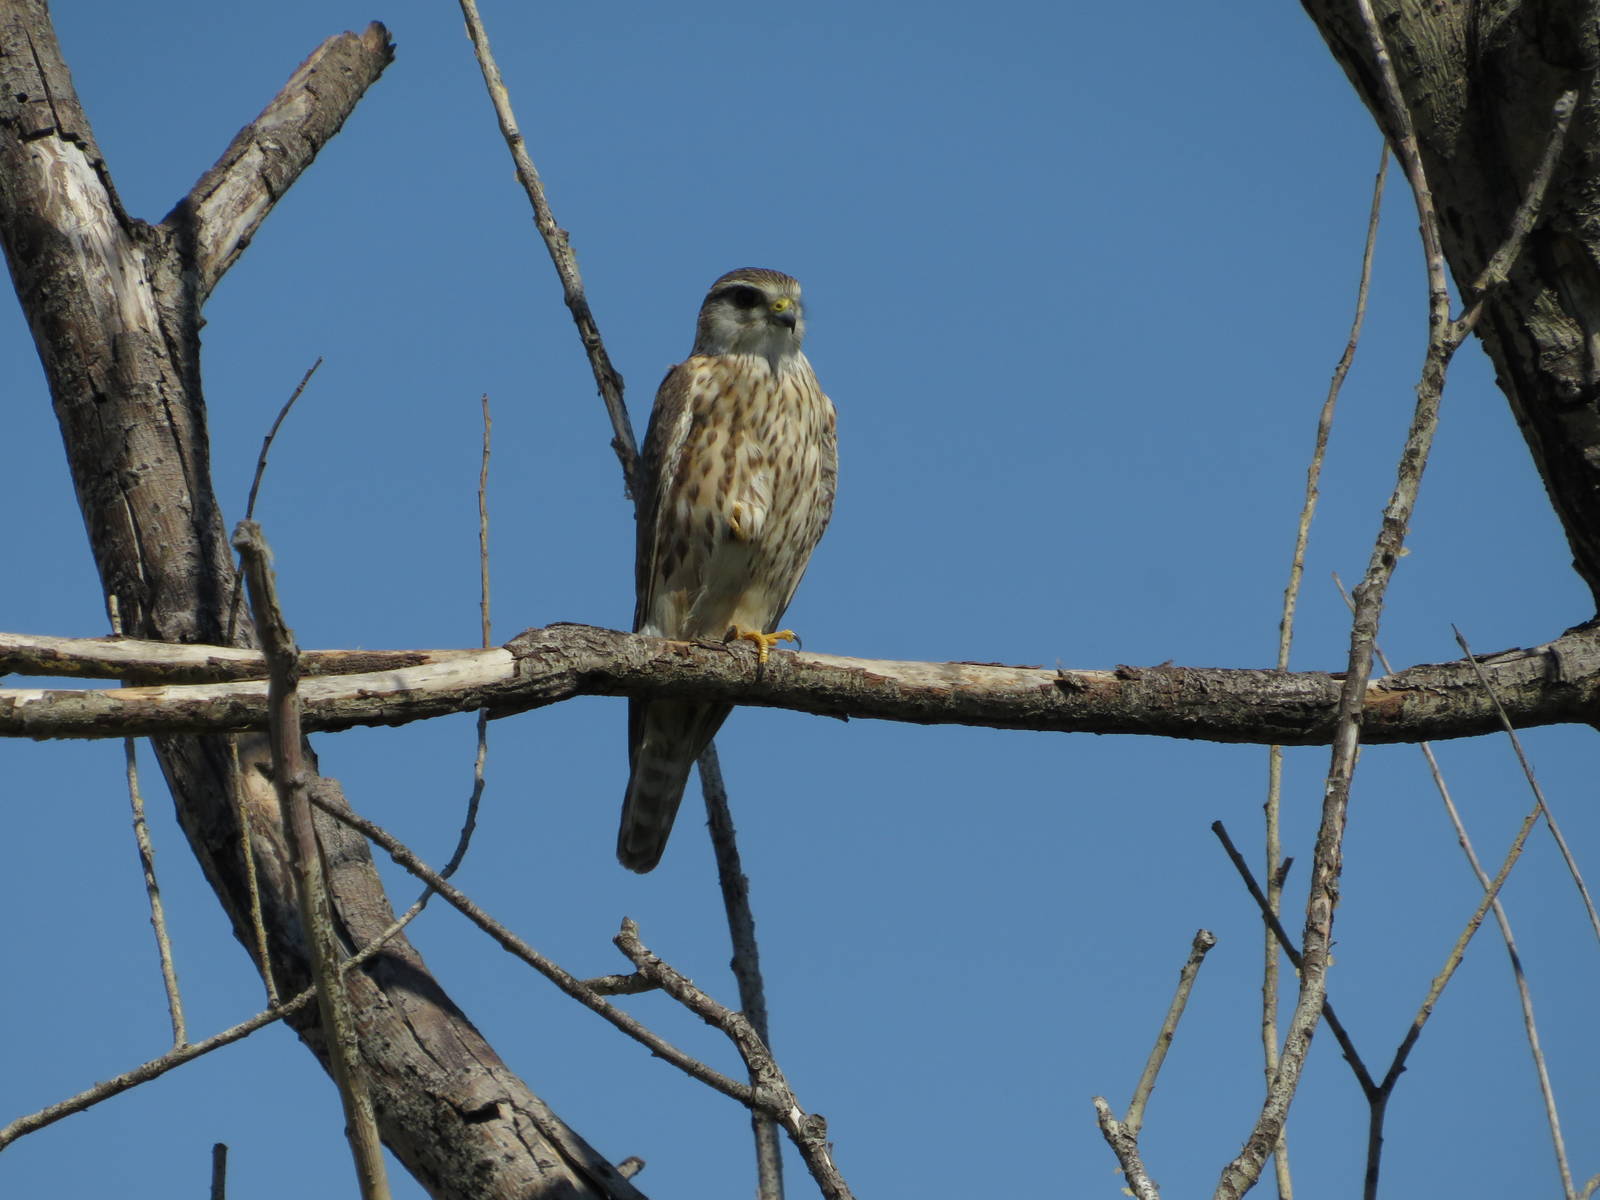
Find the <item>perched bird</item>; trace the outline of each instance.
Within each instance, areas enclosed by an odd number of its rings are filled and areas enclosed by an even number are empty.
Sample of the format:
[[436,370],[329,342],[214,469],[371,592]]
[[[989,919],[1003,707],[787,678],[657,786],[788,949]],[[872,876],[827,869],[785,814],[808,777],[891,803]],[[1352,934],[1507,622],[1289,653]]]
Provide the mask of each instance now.
[[[638,487],[635,632],[679,640],[722,640],[730,635],[755,641],[763,663],[772,644],[794,636],[777,628],[831,515],[836,483],[835,413],[801,348],[805,327],[799,282],[777,271],[743,267],[715,281],[701,306],[692,356],[669,371],[657,393],[640,465]],[[633,700],[629,710],[630,772],[616,851],[622,865],[646,873],[660,861],[692,766],[732,709],[727,704],[659,699]]]

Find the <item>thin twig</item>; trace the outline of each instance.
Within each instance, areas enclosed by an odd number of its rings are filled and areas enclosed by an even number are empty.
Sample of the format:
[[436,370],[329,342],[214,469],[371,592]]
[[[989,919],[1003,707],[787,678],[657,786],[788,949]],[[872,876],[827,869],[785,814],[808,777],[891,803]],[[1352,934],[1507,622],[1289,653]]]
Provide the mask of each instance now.
[[[771,1047],[765,998],[753,915],[749,901],[749,882],[742,869],[733,822],[715,745],[710,744],[699,758],[698,767],[722,895],[733,946],[732,968],[737,984],[741,1008],[764,1045]],[[782,1160],[776,1124],[772,1117],[756,1109],[751,1116],[758,1171],[757,1200],[783,1200]],[[759,1081],[752,1075],[752,1086]]]
[[[247,498],[244,519],[254,519],[256,504],[273,444],[280,429],[295,404],[324,360],[320,356],[305,372],[290,396],[281,407],[262,442]],[[241,613],[243,568],[236,565],[229,609],[229,622],[226,641],[231,645],[235,639],[238,619]]]
[[[1524,1027],[1539,1084],[1565,1195],[1570,1200],[1577,1195],[1562,1132],[1558,1108],[1538,1032],[1531,993],[1506,913],[1496,893],[1493,897],[1493,910],[1508,952],[1521,1007]],[[1505,727],[1536,802],[1534,813],[1542,816],[1556,838],[1593,922],[1594,909],[1582,879],[1554,820],[1515,730],[1508,723]],[[1446,799],[1461,845],[1486,892],[1495,891],[1487,880],[1455,811]],[[1452,624],[1452,631],[1463,652],[1474,665],[1485,692],[1498,703],[1494,690],[1478,664],[1460,630]]]
[[296,879],[302,927],[306,937],[331,1072],[338,1087],[363,1200],[388,1200],[389,1191],[375,1116],[361,1064],[359,1040],[354,1017],[340,971],[341,946],[332,921],[321,855],[309,802],[308,768],[304,760],[298,695],[299,651],[279,605],[267,545],[258,524],[248,519],[239,523],[233,538],[245,571],[254,623],[262,639],[270,670],[269,702],[274,780],[284,818],[284,833]]
[[[1273,936],[1297,971],[1301,965],[1300,952],[1277,914],[1271,909],[1267,897],[1255,879],[1245,859],[1235,846],[1223,823],[1218,819],[1211,827],[1240,876]],[[1356,1076],[1359,1085],[1369,1098],[1376,1093],[1377,1086],[1347,1031],[1338,1017],[1330,1000],[1324,996],[1322,1014]]]
[[1173,998],[1129,1104],[1123,1124],[1127,1132],[1136,1140],[1142,1127],[1145,1108],[1177,1029],[1197,975],[1207,954],[1216,944],[1216,936],[1206,929],[1199,929],[1194,936],[1189,955],[1180,972],[1180,979]]
[[259,886],[253,840],[251,811],[246,801],[243,775],[239,752],[239,735],[228,735],[227,742],[230,759],[230,780],[240,844],[239,848],[247,885],[249,914],[253,941],[252,947],[258,970],[264,984],[269,1007],[275,1007],[280,1000],[271,959]]
[[[125,773],[132,814],[132,822],[150,913],[150,918],[157,946],[159,963],[168,1004],[174,1047],[180,1047],[187,1042],[186,1024],[155,866],[153,843],[150,838],[138,773],[136,739],[124,738]],[[114,636],[122,636],[122,624],[118,597],[114,593],[108,597],[109,616]]]
[[1574,856],[1548,804],[1518,735],[1496,693],[1459,630],[1452,624],[1452,631],[1467,660],[1471,665],[1482,687],[1493,703],[1504,730],[1509,737],[1523,774],[1538,803],[1541,814],[1555,841],[1564,862],[1576,886],[1596,937],[1600,940],[1600,917]]
[[658,983],[664,992],[729,1038],[743,1058],[754,1082],[752,1086],[754,1104],[773,1117],[786,1130],[826,1200],[851,1200],[852,1194],[832,1158],[825,1120],[818,1114],[807,1114],[800,1106],[781,1069],[744,1014],[730,1010],[707,995],[642,944],[635,922],[626,919],[614,942],[640,973]]
[[[1462,849],[1481,887],[1487,895],[1508,952],[1523,1012],[1523,1024],[1531,1046],[1548,1118],[1553,1131],[1559,1160],[1564,1166],[1565,1155],[1554,1097],[1539,1042],[1531,995],[1508,916],[1498,895],[1500,884],[1491,880],[1482,867],[1430,744],[1422,741],[1419,746]],[[1364,1196],[1369,1200],[1377,1196],[1383,1138],[1383,1124],[1388,1100],[1420,1029],[1437,998],[1437,991],[1432,991],[1398,1052],[1376,1095],[1369,1094],[1369,1130]],[[1481,919],[1481,908],[1456,944],[1446,970],[1453,971]],[[1540,810],[1537,805],[1527,818],[1512,848],[1517,854]],[[1463,650],[1480,675],[1480,683],[1493,701],[1495,693],[1463,642]],[[1354,605],[1337,572],[1332,578],[1348,608]],[[1392,667],[1380,645],[1373,648],[1385,672],[1392,672]],[[1501,874],[1509,871],[1509,862]],[[1565,1193],[1572,1200],[1570,1188]]]
[[539,174],[529,155],[512,110],[509,94],[491,50],[488,36],[474,0],[459,0],[478,62],[504,138],[511,153],[519,179],[534,210],[535,223],[551,257],[563,289],[563,297],[577,327],[613,429],[613,447],[622,469],[628,497],[636,499],[637,448],[623,398],[624,382],[610,361],[591,310],[566,230],[559,228],[547,200]]
[[752,1089],[705,1065],[659,1037],[631,1016],[607,1002],[580,980],[528,945],[423,862],[410,849],[379,826],[351,811],[341,810],[312,791],[310,803],[360,833],[386,851],[397,864],[427,884],[445,900],[509,952],[532,967],[563,992],[648,1048],[652,1053],[714,1089],[747,1106],[754,1102]]
[[[459,0],[468,31],[501,130],[534,213],[535,223],[560,279],[564,299],[576,325],[613,430],[612,446],[623,472],[625,494],[636,503],[640,494],[637,446],[624,398],[624,381],[611,362],[590,306],[567,232],[559,227],[550,207],[538,171],[527,150],[475,0]],[[722,787],[713,745],[708,746],[699,763],[734,950],[733,966],[744,1010],[757,1022],[763,1042],[769,1036],[746,882],[739,870],[731,817],[721,822],[713,811],[717,807],[727,814],[726,792]],[[773,1125],[755,1110],[751,1117],[756,1145],[759,1200],[782,1200],[781,1157]]]
[[212,1146],[212,1170],[209,1200],[226,1200],[226,1172],[228,1148],[225,1143],[218,1142]]
[[[235,1025],[199,1042],[188,1043],[43,1109],[16,1119],[0,1129],[0,1150],[15,1140],[156,1078],[178,1067],[241,1039],[276,1021],[293,1015],[314,1000],[317,988],[313,984],[282,1005],[274,1005]],[[415,904],[407,913],[394,921],[358,952],[342,964],[342,970],[347,972],[365,963],[408,924],[420,910]]]
[[481,397],[482,443],[477,495],[478,499],[479,527],[478,532],[480,567],[480,618],[482,647],[489,648],[492,643],[489,531],[489,512],[487,492],[492,445],[492,415],[488,393],[483,393]]
[[[1235,1200],[1254,1184],[1283,1127],[1325,997],[1351,782],[1360,738],[1361,704],[1370,675],[1384,594],[1402,551],[1433,437],[1449,363],[1481,312],[1482,298],[1459,320],[1451,321],[1440,230],[1413,123],[1370,0],[1357,0],[1392,127],[1390,141],[1410,184],[1417,206],[1428,274],[1429,336],[1412,420],[1396,475],[1396,482],[1361,585],[1357,588],[1348,667],[1342,691],[1313,862],[1300,969],[1300,990],[1276,1075],[1244,1149],[1224,1168],[1215,1194],[1221,1200]],[[1563,97],[1550,143],[1507,238],[1503,269],[1508,271],[1533,227],[1565,138],[1571,108]]]
[[[1388,1071],[1379,1087],[1380,1100],[1374,1105],[1373,1120],[1379,1127],[1378,1132],[1369,1136],[1369,1156],[1365,1196],[1370,1200],[1377,1195],[1378,1169],[1381,1153],[1381,1123],[1384,1105],[1405,1068],[1405,1064],[1440,996],[1462,961],[1467,947],[1499,893],[1520,855],[1540,812],[1536,805],[1523,821],[1495,878],[1486,885],[1483,896],[1448,955],[1444,965],[1434,978],[1425,998],[1395,1053]],[[1567,1197],[1572,1196],[1570,1175],[1563,1173]],[[1559,1145],[1559,1129],[1557,1125],[1558,1151],[1563,1169],[1565,1165],[1564,1149]]]
[[[265,987],[269,1005],[276,1005],[279,1000],[268,944],[259,886],[250,815],[245,799],[237,737],[229,737],[228,742],[235,807],[240,843],[240,853],[245,873],[254,956]],[[324,360],[320,355],[308,369],[278,412],[262,442],[247,498],[244,519],[252,519],[272,447],[283,423]],[[226,641],[231,645],[235,642],[243,599],[243,565],[235,564]]]
[[[480,633],[482,646],[489,649],[491,633],[491,610],[488,503],[487,488],[492,436],[492,419],[488,394],[481,395],[482,427],[482,445],[478,486],[480,582]],[[463,823],[456,846],[440,874],[443,878],[451,877],[463,861],[475,830],[486,781],[488,709],[479,709],[476,721],[476,747],[473,772],[473,783]],[[424,907],[434,892],[426,888],[416,903]]]
[[[1381,146],[1366,229],[1353,318],[1345,346],[1331,377],[1318,420],[1280,620],[1277,670],[1288,671],[1298,597],[1302,585],[1309,534],[1319,498],[1319,485],[1337,402],[1358,347],[1366,312],[1389,155],[1386,141]],[[1284,749],[1276,744],[1269,749],[1269,778],[1265,812],[1265,855],[1266,899],[1273,914],[1281,913],[1282,891],[1280,816]],[[1266,1081],[1269,1088],[1278,1068],[1279,946],[1270,929],[1264,931],[1261,1035]],[[1273,1152],[1275,1179],[1280,1200],[1292,1200],[1293,1189],[1287,1149],[1286,1130],[1281,1130]]]
[[1521,203],[1513,215],[1506,238],[1468,290],[1472,306],[1462,319],[1465,325],[1461,332],[1463,337],[1476,322],[1484,298],[1492,289],[1505,282],[1522,249],[1526,239],[1537,225],[1544,197],[1561,155],[1576,106],[1577,90],[1565,91],[1558,99],[1552,109],[1553,128]]
[[1380,164],[1375,176],[1358,282],[1354,314],[1344,349],[1333,371],[1317,423],[1313,451],[1306,475],[1306,488],[1297,526],[1295,543],[1280,621],[1277,666],[1279,670],[1288,670],[1298,596],[1302,585],[1309,534],[1319,498],[1319,483],[1328,445],[1337,402],[1357,350],[1367,308],[1373,262],[1389,158],[1387,142],[1381,145]]

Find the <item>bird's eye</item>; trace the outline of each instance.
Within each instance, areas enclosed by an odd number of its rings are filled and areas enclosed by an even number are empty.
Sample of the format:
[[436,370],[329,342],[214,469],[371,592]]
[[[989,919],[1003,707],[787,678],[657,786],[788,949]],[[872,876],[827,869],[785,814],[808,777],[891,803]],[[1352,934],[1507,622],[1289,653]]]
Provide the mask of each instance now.
[[764,297],[760,290],[754,287],[745,285],[735,285],[724,290],[724,296],[734,307],[745,310],[757,308],[764,303]]

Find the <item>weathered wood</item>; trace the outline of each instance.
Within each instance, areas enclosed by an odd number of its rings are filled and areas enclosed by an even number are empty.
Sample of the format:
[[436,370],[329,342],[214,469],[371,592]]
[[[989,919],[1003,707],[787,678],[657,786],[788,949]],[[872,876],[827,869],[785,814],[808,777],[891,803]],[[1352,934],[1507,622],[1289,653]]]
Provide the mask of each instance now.
[[[161,227],[127,215],[76,96],[43,0],[0,0],[0,241],[44,366],[102,585],[118,601],[126,632],[138,638],[177,643],[222,643],[233,579],[223,520],[214,499],[199,363],[200,310],[205,297],[270,209],[346,117],[389,60],[388,37],[381,25],[325,44]],[[353,979],[365,1064],[385,1142],[434,1196],[451,1198],[636,1197],[638,1192],[529,1092],[436,985],[412,948],[400,938]],[[163,736],[153,742],[190,844],[242,942],[253,945],[238,813],[269,814],[275,805],[264,738],[251,734],[234,738]],[[272,819],[249,820],[273,974],[287,991],[305,987],[308,976],[285,847]],[[355,929],[392,920],[366,845],[323,815],[318,836],[336,846],[338,919]],[[327,1063],[314,1008],[290,1019],[300,1036]],[[237,641],[254,644],[247,624]]]
[[[199,645],[183,645],[117,637],[81,639],[0,632],[0,674],[116,679],[139,683],[192,683],[267,678],[267,669],[262,652],[253,649]],[[304,651],[300,658],[304,676],[387,671],[474,656],[479,650],[345,650]]]
[[[1466,295],[1503,240],[1554,123],[1552,108],[1563,91],[1577,88],[1579,99],[1567,145],[1545,202],[1543,219],[1505,283],[1493,291],[1477,328],[1571,546],[1575,567],[1600,602],[1600,359],[1594,350],[1594,331],[1600,328],[1600,110],[1600,31],[1593,4],[1580,0],[1437,4],[1420,0],[1373,0],[1413,121],[1440,219],[1444,252],[1459,290]],[[1362,99],[1389,135],[1374,62],[1355,5],[1348,0],[1303,0],[1303,4]]]
[[[677,642],[565,623],[524,632],[502,648],[437,652],[435,661],[301,681],[304,727],[323,732],[361,725],[392,725],[485,707],[498,719],[583,695],[668,695],[789,709],[826,716],[1048,731],[1141,734],[1235,743],[1308,745],[1328,743],[1342,677],[1334,673],[1170,666],[1089,670],[878,660],[778,651],[761,670],[746,647]],[[261,730],[266,726],[266,683],[248,682],[96,690],[0,689],[0,737],[115,737],[161,733]],[[1481,656],[1478,661],[1515,726],[1600,721],[1600,626],[1585,626],[1544,645]],[[1468,661],[1419,665],[1369,683],[1361,735],[1366,743],[1400,743],[1478,735],[1498,728],[1497,714]]]

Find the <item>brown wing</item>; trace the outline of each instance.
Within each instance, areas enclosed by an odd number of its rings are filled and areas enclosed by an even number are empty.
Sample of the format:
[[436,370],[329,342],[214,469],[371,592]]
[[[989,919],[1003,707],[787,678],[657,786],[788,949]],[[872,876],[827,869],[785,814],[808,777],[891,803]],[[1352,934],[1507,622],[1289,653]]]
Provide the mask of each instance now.
[[639,631],[652,604],[655,584],[661,577],[659,562],[662,546],[661,513],[664,496],[670,494],[680,458],[690,412],[692,370],[689,363],[682,363],[670,369],[658,389],[639,464],[636,542],[636,603],[634,631]]

